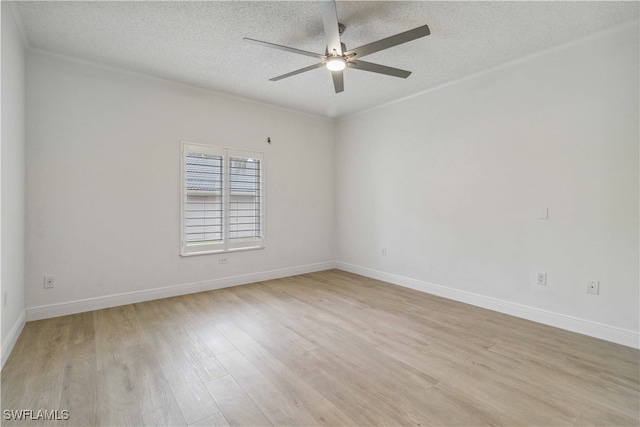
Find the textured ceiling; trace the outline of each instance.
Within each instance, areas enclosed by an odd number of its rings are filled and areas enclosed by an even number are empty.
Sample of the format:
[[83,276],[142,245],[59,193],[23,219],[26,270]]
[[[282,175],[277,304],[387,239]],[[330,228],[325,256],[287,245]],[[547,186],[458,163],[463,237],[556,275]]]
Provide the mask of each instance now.
[[313,64],[315,59],[242,42],[243,36],[324,54],[325,45],[320,9],[317,2],[237,2],[175,2],[21,1],[16,4],[29,46],[56,53],[140,72],[319,115],[341,117],[413,94],[628,21],[638,20],[640,5],[636,2],[432,2],[337,1],[338,20],[348,28],[341,39],[349,49],[425,24],[431,28],[430,36],[367,56],[367,61],[414,71],[406,80],[351,69],[345,70],[345,92],[335,95],[330,73],[322,68],[276,82],[269,82],[270,78]]

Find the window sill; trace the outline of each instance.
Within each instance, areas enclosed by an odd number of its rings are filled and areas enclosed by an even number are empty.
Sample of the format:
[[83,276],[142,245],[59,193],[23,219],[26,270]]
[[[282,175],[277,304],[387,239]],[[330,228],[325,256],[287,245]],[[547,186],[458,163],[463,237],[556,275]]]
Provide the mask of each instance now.
[[231,253],[236,252],[250,251],[257,250],[261,250],[267,248],[264,246],[255,246],[251,247],[237,248],[222,250],[211,250],[194,252],[190,252],[186,253],[182,252],[180,254],[181,257],[186,257],[202,255],[221,254]]

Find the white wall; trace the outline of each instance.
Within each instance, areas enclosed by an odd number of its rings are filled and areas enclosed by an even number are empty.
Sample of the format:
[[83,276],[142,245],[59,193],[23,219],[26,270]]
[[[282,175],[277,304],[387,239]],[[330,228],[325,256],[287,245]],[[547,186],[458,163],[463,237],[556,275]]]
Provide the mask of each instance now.
[[[36,51],[27,54],[27,268],[26,279],[28,318],[46,317],[93,307],[87,301],[76,306],[64,303],[142,290],[141,299],[164,296],[168,293],[144,293],[149,290],[201,282],[208,288],[323,268],[333,259],[334,211],[334,125],[331,120],[284,110],[175,83],[57,57]],[[217,255],[179,257],[181,140],[265,152],[266,177],[266,249],[228,254],[228,265],[219,265]],[[43,275],[55,275],[55,289],[43,289]],[[198,285],[176,288],[175,293],[198,290]],[[131,299],[110,298],[96,304],[125,302]],[[60,304],[59,309],[43,307]]]
[[[413,98],[338,121],[314,117],[164,81],[32,51],[27,58],[27,307],[35,318],[197,289],[187,284],[202,282],[204,288],[329,267],[338,250],[339,267],[627,344],[638,345],[638,207],[638,28],[627,26],[435,89]],[[230,254],[228,265],[219,265],[215,255],[179,258],[180,140],[264,151],[267,163],[267,250]],[[601,281],[600,296],[585,294],[587,278]],[[43,290],[43,275],[56,275],[56,289]],[[533,284],[538,270],[549,274],[546,288]],[[536,219],[539,207],[550,207],[550,220]],[[112,297],[134,291],[138,296]]]
[[[0,307],[2,353],[0,358],[3,366],[24,324],[25,292],[24,276],[25,268],[24,236],[25,192],[25,50],[19,30],[10,7],[6,2],[2,2],[1,7],[1,112],[1,139],[0,162],[1,202],[0,217],[1,221],[0,234]],[[3,300],[5,293],[7,300],[6,307]]]
[[[639,110],[638,27],[635,23],[453,83],[403,101],[343,119],[337,123],[337,229],[339,256],[343,268],[613,340],[637,346],[639,314]],[[600,280],[600,296],[586,294],[586,279]],[[548,286],[535,285],[536,272],[547,272]],[[549,207],[549,220],[536,219],[539,207]],[[380,256],[382,247],[388,248],[386,257]]]

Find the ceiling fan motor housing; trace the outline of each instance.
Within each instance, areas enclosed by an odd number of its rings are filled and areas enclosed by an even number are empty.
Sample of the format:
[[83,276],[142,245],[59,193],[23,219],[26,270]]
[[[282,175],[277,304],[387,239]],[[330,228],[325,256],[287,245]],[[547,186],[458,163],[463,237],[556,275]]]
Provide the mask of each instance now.
[[[329,52],[328,49],[328,45],[325,50],[325,56],[329,57],[333,55],[333,52]],[[341,49],[344,57],[344,53],[346,52],[346,46],[342,41],[341,44]]]

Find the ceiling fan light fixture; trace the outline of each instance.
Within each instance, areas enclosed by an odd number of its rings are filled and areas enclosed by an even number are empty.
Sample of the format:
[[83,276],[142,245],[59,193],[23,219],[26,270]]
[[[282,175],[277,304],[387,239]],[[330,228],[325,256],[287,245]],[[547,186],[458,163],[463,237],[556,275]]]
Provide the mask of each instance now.
[[340,71],[345,69],[347,63],[345,59],[341,57],[337,56],[334,56],[329,58],[326,63],[326,67],[331,71]]

